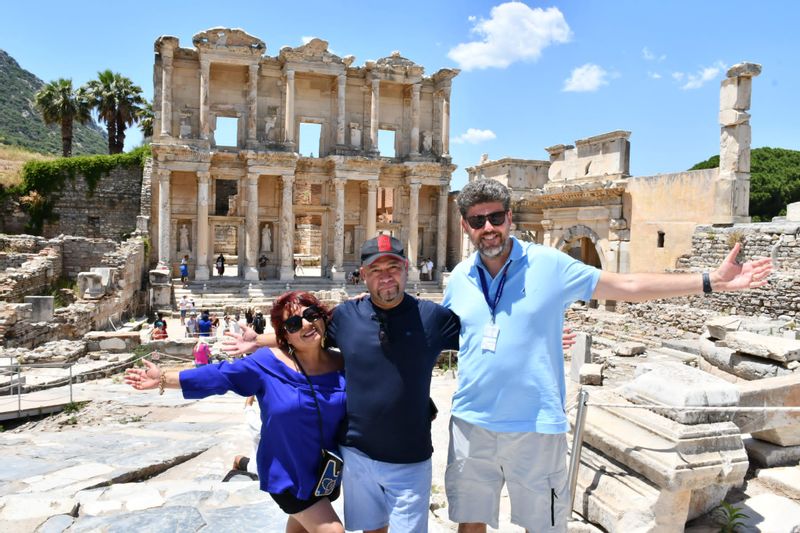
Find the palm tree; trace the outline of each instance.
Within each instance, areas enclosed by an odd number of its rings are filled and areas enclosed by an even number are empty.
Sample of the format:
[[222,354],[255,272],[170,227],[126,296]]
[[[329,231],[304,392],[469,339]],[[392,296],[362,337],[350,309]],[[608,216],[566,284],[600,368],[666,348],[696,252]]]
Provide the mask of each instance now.
[[138,124],[141,131],[146,142],[153,136],[154,116],[153,109],[151,101],[146,101],[140,110]]
[[98,73],[98,78],[87,83],[84,89],[89,96],[91,105],[97,111],[99,120],[106,123],[110,154],[121,153],[124,148],[125,131],[128,127],[137,122],[141,108],[145,101],[141,94],[143,90],[134,84],[130,79],[108,69]]
[[73,127],[75,121],[85,123],[91,120],[90,107],[85,95],[81,90],[73,91],[72,80],[60,78],[45,85],[35,94],[34,105],[42,115],[43,119],[47,125],[56,124],[61,125],[62,149],[62,155],[70,158],[72,151]]

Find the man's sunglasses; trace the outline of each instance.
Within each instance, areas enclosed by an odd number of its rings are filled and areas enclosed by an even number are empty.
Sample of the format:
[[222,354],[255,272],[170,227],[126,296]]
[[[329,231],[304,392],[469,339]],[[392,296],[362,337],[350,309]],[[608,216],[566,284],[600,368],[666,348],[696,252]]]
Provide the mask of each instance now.
[[290,317],[284,321],[284,327],[287,333],[294,333],[298,331],[302,328],[302,322],[304,318],[308,323],[312,323],[322,318],[323,318],[323,312],[315,306],[310,306],[303,311],[302,316],[296,315]]
[[499,226],[505,223],[506,219],[506,211],[498,211],[483,215],[476,215],[465,218],[469,226],[473,229],[480,229],[484,227],[487,220],[489,221],[492,226]]

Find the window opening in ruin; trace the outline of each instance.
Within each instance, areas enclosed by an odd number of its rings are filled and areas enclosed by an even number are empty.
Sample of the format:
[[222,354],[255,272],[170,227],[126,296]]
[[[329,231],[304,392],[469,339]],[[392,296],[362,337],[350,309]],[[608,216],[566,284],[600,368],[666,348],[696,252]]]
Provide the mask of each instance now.
[[238,184],[237,180],[229,179],[216,179],[215,184],[214,215],[221,216],[236,216],[238,211],[237,207],[238,199]]
[[306,157],[312,157],[319,156],[321,151],[321,137],[322,125],[317,123],[300,123],[298,150],[300,155]]
[[381,157],[385,157],[392,158],[396,157],[396,132],[392,130],[380,129],[378,139],[378,148]]
[[[210,259],[211,262],[210,269],[212,277],[236,277],[239,275],[238,268],[238,241],[239,233],[237,224],[215,224],[213,227],[213,253]],[[221,255],[224,262],[221,274],[218,262]]]
[[389,224],[393,223],[394,188],[378,187],[377,206],[376,215],[377,213],[377,222],[380,224]]
[[659,248],[664,248],[665,240],[665,233],[662,231],[658,231],[657,246]]
[[589,173],[592,161],[591,163],[591,161],[586,164],[585,169],[584,175],[589,175]]
[[325,274],[322,258],[323,237],[322,232],[322,220],[320,215],[308,214],[295,216],[294,257],[295,277],[321,277]]
[[216,127],[214,131],[214,136],[215,142],[218,147],[238,147],[238,125],[239,119],[234,117],[216,117]]

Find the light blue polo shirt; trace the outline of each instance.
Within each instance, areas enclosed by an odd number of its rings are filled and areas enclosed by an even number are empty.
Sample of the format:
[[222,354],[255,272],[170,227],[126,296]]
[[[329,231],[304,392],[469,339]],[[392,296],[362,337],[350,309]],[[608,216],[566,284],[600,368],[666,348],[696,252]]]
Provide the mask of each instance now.
[[499,330],[495,352],[481,349],[485,328],[491,321],[491,312],[483,293],[478,269],[482,269],[489,289],[490,301],[494,301],[502,276],[502,269],[494,280],[485,268],[477,252],[457,265],[450,276],[443,303],[460,317],[461,323],[458,368],[458,388],[453,398],[452,414],[468,422],[496,432],[534,432],[552,434],[569,431],[565,410],[565,387],[562,333],[565,307],[577,300],[590,300],[602,272],[552,248],[530,243],[521,243],[511,236],[512,244],[505,284],[496,308],[495,323]]

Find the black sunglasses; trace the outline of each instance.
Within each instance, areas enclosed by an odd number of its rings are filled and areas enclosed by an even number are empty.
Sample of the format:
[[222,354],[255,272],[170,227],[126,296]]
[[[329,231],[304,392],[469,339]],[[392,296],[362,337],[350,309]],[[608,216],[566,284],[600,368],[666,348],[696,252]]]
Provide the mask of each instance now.
[[284,327],[287,333],[294,333],[298,331],[302,328],[302,323],[303,319],[310,323],[317,321],[323,317],[323,312],[317,306],[310,306],[303,311],[302,316],[298,315],[291,316],[284,321]]
[[499,226],[505,223],[506,219],[506,211],[498,211],[483,215],[476,215],[465,218],[469,226],[473,229],[480,229],[484,227],[487,220],[489,221],[492,226]]

